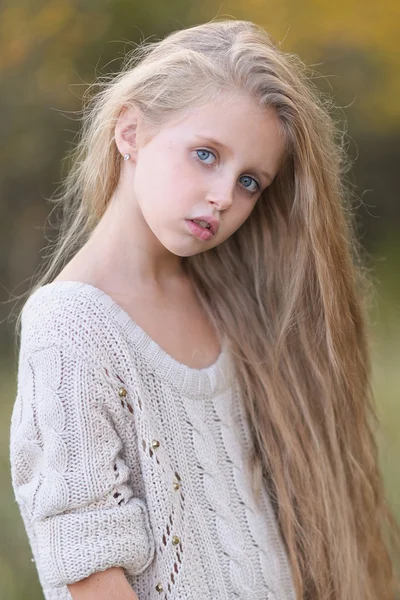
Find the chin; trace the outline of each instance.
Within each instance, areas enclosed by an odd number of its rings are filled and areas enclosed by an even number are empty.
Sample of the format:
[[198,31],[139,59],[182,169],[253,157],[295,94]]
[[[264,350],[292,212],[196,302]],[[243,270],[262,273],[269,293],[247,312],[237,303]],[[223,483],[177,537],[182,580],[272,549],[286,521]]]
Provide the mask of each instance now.
[[200,253],[205,250],[198,250],[196,251],[187,249],[186,251],[182,249],[178,250],[179,249],[165,248],[173,254],[177,256],[182,258],[184,257],[188,257],[193,256]]
[[196,249],[195,244],[187,244],[184,246],[177,247],[176,245],[168,245],[164,244],[164,246],[168,251],[177,256],[182,257],[188,257],[196,255],[208,250],[215,246],[207,245],[203,243],[203,245],[199,244]]

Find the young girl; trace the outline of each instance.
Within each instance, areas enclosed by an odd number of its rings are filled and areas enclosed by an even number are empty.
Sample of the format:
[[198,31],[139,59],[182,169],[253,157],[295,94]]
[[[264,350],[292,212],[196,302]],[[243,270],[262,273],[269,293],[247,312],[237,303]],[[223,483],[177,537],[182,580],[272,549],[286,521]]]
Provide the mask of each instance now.
[[304,66],[295,56],[282,53],[263,30],[250,22],[221,20],[175,32],[162,41],[139,46],[127,59],[120,74],[103,83],[84,113],[82,135],[61,194],[65,217],[52,260],[23,307],[17,393],[11,424],[11,465],[13,486],[46,599],[278,600],[393,600],[396,586],[387,537],[399,548],[399,529],[385,499],[373,428],[376,421],[371,382],[366,303],[368,288],[343,184],[346,166],[340,136],[319,94],[306,77]]

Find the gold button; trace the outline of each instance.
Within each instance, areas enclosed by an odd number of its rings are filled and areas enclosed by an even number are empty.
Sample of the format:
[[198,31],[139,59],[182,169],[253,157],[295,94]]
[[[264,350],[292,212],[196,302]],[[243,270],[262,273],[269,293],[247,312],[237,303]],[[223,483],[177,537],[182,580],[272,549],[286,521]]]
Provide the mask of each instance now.
[[152,445],[153,448],[156,449],[160,446],[160,442],[156,440],[153,440],[151,445]]
[[163,591],[163,588],[161,583],[157,583],[155,587],[156,591],[161,592]]
[[179,483],[175,482],[173,484],[174,489],[177,490],[181,487],[180,486]]
[[121,397],[125,397],[127,395],[127,391],[126,390],[124,387],[120,387],[118,391],[119,396]]
[[172,542],[174,545],[178,545],[180,541],[178,536],[173,536],[172,538]]

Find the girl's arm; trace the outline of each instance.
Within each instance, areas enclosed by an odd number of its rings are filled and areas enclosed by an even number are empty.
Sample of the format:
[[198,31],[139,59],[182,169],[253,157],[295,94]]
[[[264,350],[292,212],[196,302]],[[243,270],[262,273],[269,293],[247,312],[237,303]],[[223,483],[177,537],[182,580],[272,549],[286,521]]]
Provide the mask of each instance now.
[[[129,468],[124,459],[123,446],[114,419],[114,406],[119,400],[117,384],[103,375],[104,368],[61,341],[53,340],[51,345],[21,355],[18,395],[14,407],[10,436],[10,452],[12,479],[16,498],[21,506],[33,544],[34,558],[42,581],[49,586],[56,587],[78,584],[77,591],[86,589],[80,582],[94,576],[89,583],[99,581],[100,572],[116,567],[126,570],[127,575],[135,576],[143,572],[151,563],[154,557],[155,545],[145,501],[136,496],[131,481]],[[119,587],[127,589],[129,582],[119,577]],[[131,588],[131,593],[120,598],[136,600]],[[105,597],[119,599],[119,594]]]
[[129,584],[121,567],[113,567],[103,571],[95,573],[84,579],[73,584],[67,586],[73,600],[139,600],[137,596]]

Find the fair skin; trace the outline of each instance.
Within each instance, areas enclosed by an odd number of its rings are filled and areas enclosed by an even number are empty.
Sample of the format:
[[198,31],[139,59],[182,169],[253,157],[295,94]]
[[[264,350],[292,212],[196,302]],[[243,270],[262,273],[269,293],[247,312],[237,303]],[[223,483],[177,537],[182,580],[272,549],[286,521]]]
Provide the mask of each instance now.
[[124,571],[121,567],[113,567],[103,571],[95,573],[84,579],[73,584],[67,586],[73,600],[139,600],[138,597],[132,589],[125,576]]
[[[203,311],[192,285],[182,271],[181,257],[206,251],[228,239],[250,215],[261,193],[272,181],[279,169],[284,154],[284,141],[277,118],[272,109],[260,108],[248,94],[227,95],[219,101],[190,109],[166,124],[146,143],[141,142],[146,132],[134,109],[124,110],[115,127],[115,142],[121,154],[121,170],[119,183],[101,220],[88,241],[56,279],[84,281],[102,289],[121,305],[137,324],[172,357],[192,368],[203,368],[215,362],[220,352],[220,344]],[[189,230],[185,220],[200,215],[212,215],[220,221],[219,232],[209,241],[200,240]],[[222,148],[204,138],[210,136],[227,147]],[[131,159],[123,162],[122,156],[129,152]]]
[[[87,282],[105,291],[173,358],[193,368],[203,368],[216,361],[220,350],[219,343],[202,309],[193,287],[183,273],[181,259],[210,249],[228,239],[249,217],[262,191],[271,184],[282,163],[285,145],[276,115],[271,109],[261,109],[249,95],[236,93],[223,98],[219,101],[185,111],[179,118],[167,123],[147,143],[142,143],[143,125],[133,108],[122,112],[115,129],[115,142],[121,155],[130,154],[130,160],[122,161],[119,183],[102,218],[89,240],[55,280],[77,280]],[[123,568],[113,568],[90,576],[68,587],[74,600],[110,600],[115,599],[138,600],[125,578]],[[213,215],[220,223],[219,232],[207,242],[197,238],[189,229],[185,220],[201,215]],[[211,137],[225,147],[205,139]]]

